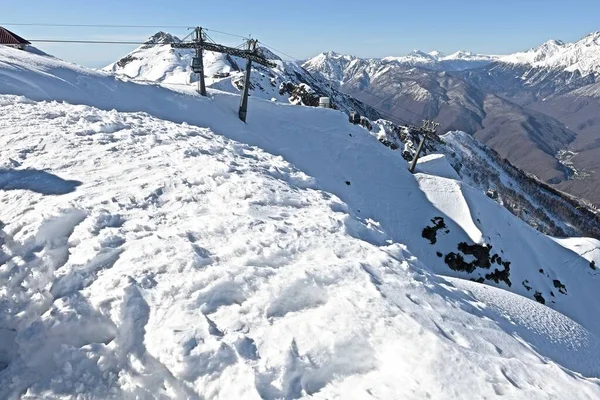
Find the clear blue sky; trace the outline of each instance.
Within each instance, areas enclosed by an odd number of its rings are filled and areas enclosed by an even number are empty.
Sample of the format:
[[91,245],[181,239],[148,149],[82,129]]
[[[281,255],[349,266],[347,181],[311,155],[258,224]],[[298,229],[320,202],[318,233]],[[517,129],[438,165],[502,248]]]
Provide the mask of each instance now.
[[[0,24],[17,23],[149,25],[168,25],[199,26],[253,37],[290,55],[302,59],[330,50],[366,57],[379,57],[404,54],[414,49],[428,51],[439,50],[447,54],[459,50],[491,54],[504,54],[536,46],[549,39],[576,40],[590,32],[600,30],[600,1],[562,0],[438,0],[423,1],[385,0],[230,0],[226,1],[184,0],[95,0],[32,0],[28,1],[0,0]],[[135,29],[67,28],[5,25],[25,38],[40,39],[142,40],[159,30],[150,28]],[[61,58],[88,66],[99,67],[116,60],[136,46],[109,45],[40,44],[40,48]],[[214,39],[229,44],[239,45],[241,39],[210,33]],[[165,29],[181,37],[187,33],[185,29]]]

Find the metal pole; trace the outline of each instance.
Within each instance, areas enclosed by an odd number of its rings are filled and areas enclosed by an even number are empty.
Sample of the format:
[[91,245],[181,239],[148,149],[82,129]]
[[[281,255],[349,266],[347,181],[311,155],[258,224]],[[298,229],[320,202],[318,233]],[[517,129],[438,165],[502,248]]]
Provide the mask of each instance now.
[[417,161],[423,146],[426,139],[426,137],[424,134],[419,144],[414,158],[410,166],[409,171],[413,174],[417,163]]
[[203,63],[203,51],[201,46],[203,41],[202,32],[202,28],[197,26],[196,31],[196,40],[199,46],[196,49],[196,57],[198,57],[200,61],[200,70],[201,70],[198,74],[198,90],[202,96],[207,96],[206,92],[204,72]]
[[[250,83],[251,72],[251,68],[252,60],[248,57],[246,68],[245,78],[243,91],[239,108],[239,117],[241,121],[246,122],[247,111],[248,103],[248,95]],[[249,40],[248,45],[248,49],[253,52],[255,51],[256,41],[254,40]]]

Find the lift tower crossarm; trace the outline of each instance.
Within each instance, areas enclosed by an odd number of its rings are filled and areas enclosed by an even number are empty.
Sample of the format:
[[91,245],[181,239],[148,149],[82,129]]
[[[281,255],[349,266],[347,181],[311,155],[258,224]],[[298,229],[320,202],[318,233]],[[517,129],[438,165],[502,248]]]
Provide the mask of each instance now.
[[276,67],[276,64],[260,55],[257,51],[258,40],[250,39],[247,42],[247,49],[240,49],[213,43],[205,42],[201,27],[195,28],[196,33],[196,37],[194,41],[189,42],[171,43],[171,48],[188,49],[196,49],[196,56],[192,63],[192,68],[194,72],[199,74],[199,85],[201,95],[206,96],[206,91],[204,81],[204,70],[202,56],[203,50],[213,51],[243,58],[247,60],[244,83],[238,114],[241,121],[246,122],[248,106],[248,99],[251,82],[250,82],[252,62],[269,67]]
[[259,64],[269,67],[276,67],[276,64],[269,60],[261,56],[254,51],[247,50],[230,47],[213,43],[204,42],[200,43],[196,42],[183,42],[181,43],[171,43],[172,48],[195,49],[200,47],[201,49],[216,52],[223,53],[242,58],[248,59]]

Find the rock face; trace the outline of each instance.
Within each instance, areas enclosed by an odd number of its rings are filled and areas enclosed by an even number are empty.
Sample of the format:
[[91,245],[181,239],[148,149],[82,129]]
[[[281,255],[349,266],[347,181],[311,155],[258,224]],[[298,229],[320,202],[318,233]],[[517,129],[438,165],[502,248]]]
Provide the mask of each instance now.
[[[388,57],[381,59],[363,59],[331,52],[321,54],[305,62],[304,67],[315,75],[332,80],[333,85],[365,102],[378,108],[398,119],[411,123],[419,123],[422,117],[434,119],[442,124],[443,131],[460,130],[470,133],[515,165],[564,191],[600,204],[600,167],[598,163],[600,148],[597,144],[600,139],[600,32],[595,32],[574,43],[566,43],[556,40],[549,41],[536,48],[504,57],[475,55],[465,52],[458,52],[451,56],[444,56],[437,52],[427,53],[416,51],[402,57]],[[567,151],[572,153],[566,164],[561,156]]]

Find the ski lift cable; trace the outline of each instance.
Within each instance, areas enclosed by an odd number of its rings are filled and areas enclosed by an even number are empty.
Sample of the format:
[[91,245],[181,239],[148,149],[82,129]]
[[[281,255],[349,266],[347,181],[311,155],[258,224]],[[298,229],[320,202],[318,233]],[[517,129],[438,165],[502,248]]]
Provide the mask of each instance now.
[[206,28],[202,28],[205,30],[212,32],[230,36],[245,39],[249,39],[247,38],[249,37],[236,34],[230,33],[212,29]]
[[[194,28],[190,25],[130,25],[108,24],[70,24],[48,23],[28,23],[0,22],[0,26],[26,26],[49,27],[82,27],[105,28],[160,28],[183,29]],[[203,30],[209,31],[220,34],[245,39],[249,38],[246,36],[208,28],[203,28]]]
[[205,38],[208,39],[209,42],[216,44],[216,43],[208,34],[204,33]]
[[71,43],[94,44],[111,44],[134,45],[163,45],[168,43],[151,43],[139,41],[117,41],[95,40],[81,40],[59,39],[27,39],[31,42],[44,43]]
[[299,62],[303,61],[299,59],[283,52],[263,42],[258,42],[261,44],[271,50],[275,52],[285,56],[296,62]]
[[8,23],[0,22],[0,25],[5,26],[28,26],[51,27],[84,27],[107,28],[167,28],[182,29],[189,28],[189,26],[177,25],[128,25],[106,24],[66,24],[44,23]]

